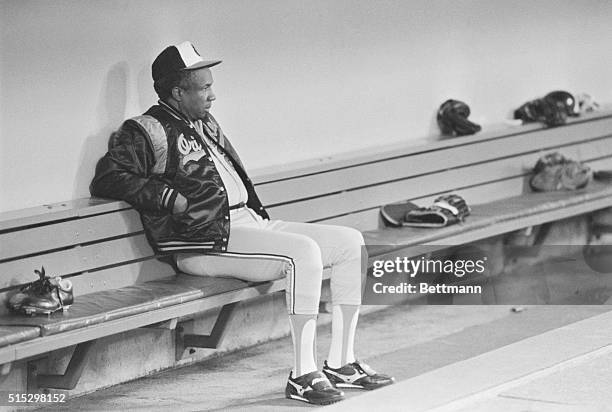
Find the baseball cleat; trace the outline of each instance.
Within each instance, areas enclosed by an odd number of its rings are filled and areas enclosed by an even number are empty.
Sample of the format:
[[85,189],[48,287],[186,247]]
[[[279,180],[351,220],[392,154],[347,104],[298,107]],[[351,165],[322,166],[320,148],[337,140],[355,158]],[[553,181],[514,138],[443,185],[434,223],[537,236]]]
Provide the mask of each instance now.
[[72,283],[68,280],[60,277],[49,277],[45,276],[44,268],[40,271],[35,271],[39,276],[39,280],[31,283],[23,287],[18,294],[12,297],[9,301],[9,305],[11,310],[29,315],[44,314],[49,315],[59,310],[66,311],[72,304],[74,300]]
[[24,300],[29,296],[33,294],[39,294],[48,288],[48,277],[46,277],[44,267],[42,267],[40,271],[36,269],[34,272],[40,277],[37,280],[24,285],[20,289],[15,295],[11,296],[7,303],[9,309],[15,312],[19,311]]
[[328,405],[340,401],[344,399],[344,393],[333,386],[325,375],[319,371],[315,371],[296,378],[292,378],[292,373],[290,373],[285,391],[285,396],[290,399],[294,399],[313,404],[320,405]]
[[358,361],[353,362],[336,369],[329,367],[326,360],[323,368],[323,372],[334,386],[340,388],[356,388],[370,390],[389,385],[395,382],[394,378],[383,374],[378,373],[366,364],[362,362]]

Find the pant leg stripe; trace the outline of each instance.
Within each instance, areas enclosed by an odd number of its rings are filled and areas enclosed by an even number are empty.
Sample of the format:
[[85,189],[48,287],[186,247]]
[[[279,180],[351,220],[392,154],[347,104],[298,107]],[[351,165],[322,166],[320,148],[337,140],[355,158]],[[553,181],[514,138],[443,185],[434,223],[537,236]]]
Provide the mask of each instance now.
[[295,284],[296,274],[296,267],[293,259],[289,256],[273,254],[250,253],[230,252],[214,252],[206,254],[223,257],[224,256],[241,259],[265,259],[280,260],[289,264],[291,268],[291,272],[289,275],[289,287],[287,288],[289,291],[289,308],[290,314],[295,314],[295,304],[296,288]]

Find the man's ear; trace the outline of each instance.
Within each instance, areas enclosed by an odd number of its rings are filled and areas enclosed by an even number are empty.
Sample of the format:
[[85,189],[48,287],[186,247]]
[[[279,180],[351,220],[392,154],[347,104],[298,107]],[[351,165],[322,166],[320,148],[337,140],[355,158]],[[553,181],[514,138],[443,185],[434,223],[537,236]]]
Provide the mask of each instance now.
[[181,101],[182,99],[182,90],[180,87],[176,86],[171,89],[171,97],[177,101]]

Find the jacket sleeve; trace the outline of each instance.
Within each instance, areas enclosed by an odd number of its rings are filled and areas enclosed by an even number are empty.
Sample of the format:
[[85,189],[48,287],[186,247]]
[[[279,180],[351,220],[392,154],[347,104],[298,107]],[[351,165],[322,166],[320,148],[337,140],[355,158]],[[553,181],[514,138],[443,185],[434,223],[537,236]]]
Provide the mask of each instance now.
[[129,203],[137,209],[156,211],[171,211],[178,192],[161,180],[161,176],[151,174],[155,161],[153,151],[145,132],[132,122],[126,121],[118,131],[113,133],[110,138],[108,152],[98,161],[93,179],[90,185],[90,192],[93,196],[123,200]]

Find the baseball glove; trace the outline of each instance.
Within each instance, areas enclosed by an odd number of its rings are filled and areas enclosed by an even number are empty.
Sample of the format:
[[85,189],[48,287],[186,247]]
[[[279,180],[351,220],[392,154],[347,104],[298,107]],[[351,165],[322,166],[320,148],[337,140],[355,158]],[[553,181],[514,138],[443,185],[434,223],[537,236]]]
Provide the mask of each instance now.
[[568,117],[574,117],[580,114],[579,108],[575,97],[570,93],[566,91],[562,90],[557,90],[549,93],[543,98],[551,103],[555,104],[561,110],[563,110]]
[[547,168],[553,166],[571,163],[572,161],[564,156],[558,152],[553,152],[539,158],[534,167],[533,172],[537,174]]
[[592,171],[588,165],[565,158],[563,155],[555,152],[547,155],[539,159],[534,168],[534,173],[529,182],[532,189],[537,192],[568,190],[575,190],[583,188],[587,186],[593,177]]
[[600,105],[593,97],[586,93],[582,93],[577,96],[578,111],[581,113],[588,113],[600,110]]
[[385,205],[380,208],[380,213],[383,223],[388,227],[401,227],[403,224],[404,218],[409,211],[414,210],[420,207],[411,202],[403,202],[401,203],[396,203]]
[[480,131],[481,130],[481,126],[466,119],[470,116],[470,107],[465,103],[457,100],[449,99],[442,104],[438,110],[437,115],[437,122],[443,135],[459,136],[470,135]]
[[555,127],[566,123],[567,115],[565,106],[553,99],[540,98],[527,102],[514,111],[514,119],[520,119],[524,122],[543,122],[549,127]]
[[455,223],[464,221],[465,217],[469,215],[471,210],[466,201],[461,197],[454,194],[440,196],[435,199],[432,206],[425,208],[420,208],[408,211],[404,217],[403,226],[426,227],[444,227]]

